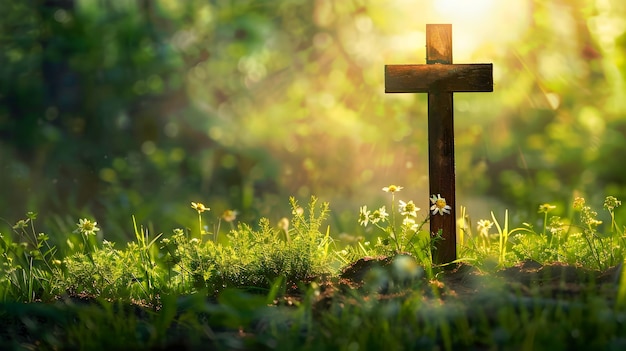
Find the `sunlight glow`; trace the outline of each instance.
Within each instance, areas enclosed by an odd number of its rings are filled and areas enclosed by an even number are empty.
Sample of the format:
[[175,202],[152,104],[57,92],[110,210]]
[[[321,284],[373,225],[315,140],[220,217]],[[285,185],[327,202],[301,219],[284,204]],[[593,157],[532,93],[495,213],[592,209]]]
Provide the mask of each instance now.
[[528,25],[529,11],[528,3],[524,0],[509,0],[505,1],[487,0],[434,0],[433,5],[434,14],[438,23],[452,23],[454,32],[453,37],[455,56],[459,58],[469,55],[476,55],[476,50],[486,43],[493,48],[508,42],[515,41]]
[[456,21],[462,21],[465,19],[470,18],[475,21],[490,14],[491,9],[494,8],[495,0],[475,0],[471,1],[463,0],[436,0],[434,4],[436,10],[442,14],[450,16]]

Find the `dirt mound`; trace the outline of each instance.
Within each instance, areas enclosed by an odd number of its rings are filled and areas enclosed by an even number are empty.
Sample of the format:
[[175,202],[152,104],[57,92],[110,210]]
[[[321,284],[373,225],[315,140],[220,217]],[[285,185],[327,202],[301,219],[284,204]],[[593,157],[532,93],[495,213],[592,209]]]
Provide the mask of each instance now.
[[339,289],[333,289],[345,292],[346,288],[361,290],[367,293],[376,292],[382,298],[389,294],[400,294],[407,289],[423,289],[425,296],[436,296],[440,298],[453,297],[467,297],[491,291],[506,292],[520,296],[539,296],[549,298],[559,298],[576,297],[586,294],[600,294],[609,299],[615,298],[621,274],[621,264],[603,271],[594,270],[558,262],[544,264],[534,261],[523,261],[516,265],[489,273],[466,263],[460,263],[441,269],[436,269],[434,275],[430,278],[409,254],[385,257],[366,257],[358,260],[343,269],[338,280]]

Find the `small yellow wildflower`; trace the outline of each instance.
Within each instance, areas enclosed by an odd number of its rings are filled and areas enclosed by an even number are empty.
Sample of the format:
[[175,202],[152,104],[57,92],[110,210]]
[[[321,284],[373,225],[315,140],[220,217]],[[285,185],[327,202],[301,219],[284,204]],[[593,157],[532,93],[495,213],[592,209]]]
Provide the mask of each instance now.
[[417,212],[421,209],[413,203],[413,201],[409,201],[408,203],[401,200],[399,202],[400,206],[399,211],[400,211],[402,215],[407,216],[417,217]]
[[277,224],[278,227],[285,232],[288,232],[289,230],[290,223],[288,218],[284,217],[280,219]]
[[585,205],[585,199],[581,197],[576,197],[573,202],[573,208],[576,210],[580,211]]
[[479,231],[488,230],[492,228],[494,224],[494,223],[489,220],[486,220],[482,219],[484,220],[480,220],[477,222],[477,226]]
[[374,224],[380,222],[385,222],[388,216],[385,206],[382,206],[382,207],[376,210],[369,215],[369,217],[370,221]]
[[543,213],[547,214],[548,213],[552,210],[556,208],[556,206],[548,204],[549,203],[545,203],[539,206],[538,214],[539,213]]
[[479,220],[477,223],[477,228],[479,232],[480,235],[484,237],[488,237],[489,235],[489,230],[493,227],[494,223],[489,220],[488,220],[482,219],[484,220]]
[[370,213],[370,211],[368,210],[366,205],[365,205],[361,207],[360,208],[359,218],[358,222],[360,225],[367,226],[368,223],[370,219],[369,217]]
[[387,187],[382,188],[383,191],[393,193],[397,192],[403,189],[403,187],[402,186],[390,185]]
[[23,229],[27,227],[30,220],[31,219],[25,219],[27,220],[21,219],[23,220],[19,220],[12,228],[17,230],[18,229]]
[[442,198],[440,194],[435,195],[433,194],[430,199],[432,205],[430,209],[431,210],[433,215],[435,215],[438,211],[440,215],[448,214],[452,213],[450,211],[452,208],[448,205],[447,204],[445,198]]
[[84,218],[85,219],[79,219],[79,223],[77,223],[77,227],[79,227],[73,232],[78,233],[80,233],[86,236],[93,235],[97,234],[95,233],[101,229],[97,227],[97,222],[93,221],[93,222],[89,220]]
[[235,210],[227,210],[222,213],[222,219],[227,222],[231,222],[235,220],[238,214],[239,213]]
[[205,206],[205,205],[201,203],[191,202],[191,207],[197,211],[198,213],[199,214],[206,211],[210,211],[210,208],[206,207]]
[[415,220],[415,219],[412,218],[407,216],[403,219],[403,223],[402,223],[404,227],[412,231],[416,231],[419,227]]
[[619,201],[616,197],[612,196],[607,196],[604,203],[604,208],[611,212],[617,207],[621,205],[621,201]]
[[587,224],[590,226],[598,226],[602,224],[603,222],[594,218],[590,218],[587,220]]

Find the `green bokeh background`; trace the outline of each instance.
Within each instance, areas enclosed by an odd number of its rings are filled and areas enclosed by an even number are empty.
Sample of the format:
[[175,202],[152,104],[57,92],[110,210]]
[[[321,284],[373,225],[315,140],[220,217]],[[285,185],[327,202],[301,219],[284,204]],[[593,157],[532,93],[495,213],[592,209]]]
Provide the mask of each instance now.
[[156,234],[194,225],[198,219],[189,202],[201,202],[213,209],[205,220],[213,226],[222,210],[237,209],[241,221],[255,223],[262,215],[274,222],[290,213],[288,198],[291,194],[305,202],[311,194],[331,203],[331,233],[364,234],[356,222],[359,205],[379,206],[388,202],[380,188],[394,183],[405,187],[398,198],[428,207],[426,96],[407,94],[384,95],[384,64],[425,62],[425,23],[453,23],[454,61],[458,63],[494,63],[494,93],[455,94],[455,117],[458,206],[467,206],[472,219],[489,218],[489,210],[500,214],[507,207],[517,220],[534,221],[539,203],[549,202],[558,206],[554,213],[565,215],[575,195],[599,207],[607,194],[626,200],[626,3],[622,0],[548,0],[474,1],[471,8],[459,1],[213,0],[3,0],[0,4],[0,216],[0,232],[4,232],[27,211],[39,212],[38,229],[57,237],[69,233],[79,217],[95,218],[109,241],[133,238],[131,214]]

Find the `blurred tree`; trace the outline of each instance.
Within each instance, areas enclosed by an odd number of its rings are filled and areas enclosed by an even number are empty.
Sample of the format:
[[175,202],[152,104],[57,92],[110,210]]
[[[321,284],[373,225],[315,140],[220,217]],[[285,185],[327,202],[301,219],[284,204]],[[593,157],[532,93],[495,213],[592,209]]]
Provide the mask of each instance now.
[[[242,220],[253,221],[261,214],[276,220],[288,210],[287,196],[316,194],[331,202],[341,221],[334,223],[336,230],[356,232],[355,210],[364,200],[381,196],[380,187],[394,183],[404,185],[403,199],[426,200],[426,103],[423,97],[390,97],[383,95],[383,64],[413,62],[425,53],[413,50],[424,37],[424,23],[452,21],[436,11],[445,1],[404,2],[305,0],[176,1],[6,0],[0,2],[0,131],[0,216],[13,221],[29,210],[73,216],[94,214],[108,237],[130,233],[129,216],[135,214],[140,221],[154,220],[162,231],[194,222],[194,213],[188,209],[190,201],[201,201],[216,210],[238,208]],[[626,197],[623,164],[614,160],[626,151],[624,81],[626,73],[625,6],[621,0],[590,3],[582,0],[512,1],[492,7],[514,17],[465,12],[453,22],[459,45],[471,43],[472,49],[461,62],[493,61],[496,70],[494,94],[456,97],[458,199],[489,196],[521,211],[535,212],[538,202],[568,202],[575,193]],[[509,30],[493,31],[488,28],[512,28],[511,19],[530,14],[513,37]],[[476,40],[461,40],[465,31]]]

